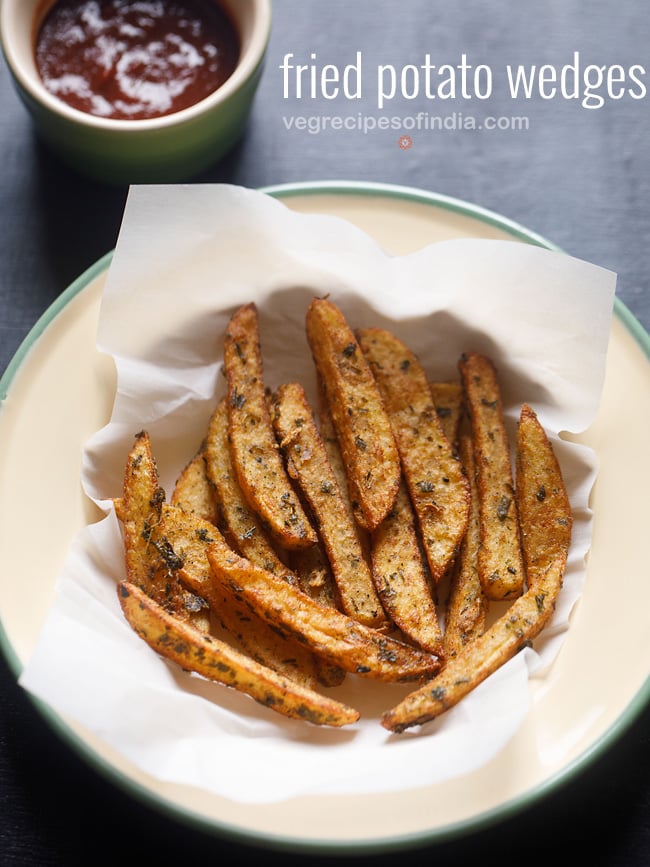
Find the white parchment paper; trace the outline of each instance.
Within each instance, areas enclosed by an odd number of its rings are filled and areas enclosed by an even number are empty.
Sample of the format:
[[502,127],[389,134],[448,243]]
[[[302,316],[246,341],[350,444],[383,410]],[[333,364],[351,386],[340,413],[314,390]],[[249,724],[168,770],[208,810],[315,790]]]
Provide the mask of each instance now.
[[[311,792],[353,793],[411,788],[450,778],[479,767],[497,753],[516,732],[530,709],[529,676],[545,677],[568,627],[568,616],[582,589],[593,520],[587,502],[597,469],[594,453],[560,438],[560,433],[585,431],[596,415],[602,388],[615,287],[615,274],[569,256],[513,241],[458,240],[435,244],[408,256],[391,256],[349,222],[329,216],[297,214],[264,193],[226,185],[132,187],[101,307],[97,346],[116,360],[118,387],[110,423],[85,445],[82,480],[85,492],[106,511],[106,518],[84,529],[75,541],[57,583],[56,598],[20,683],[60,712],[81,723],[155,778],[198,786],[238,801],[271,802]],[[459,354],[472,348],[489,354],[497,365],[512,435],[522,402],[531,403],[553,440],[565,474],[575,515],[573,544],[561,602],[543,636],[442,717],[414,731],[393,737],[378,724],[381,712],[395,704],[410,687],[379,684],[351,676],[332,693],[362,711],[360,723],[335,731],[287,720],[234,691],[189,674],[157,657],[124,621],[114,587],[124,574],[121,532],[109,500],[120,495],[126,456],[136,433],[145,427],[150,433],[163,484],[169,495],[179,472],[203,438],[210,412],[224,389],[221,367],[223,333],[236,307],[255,300],[259,310],[266,385],[298,378],[314,396],[314,371],[304,333],[304,316],[311,297],[326,294],[342,308],[352,326],[391,327],[419,356],[431,378],[456,378]]]

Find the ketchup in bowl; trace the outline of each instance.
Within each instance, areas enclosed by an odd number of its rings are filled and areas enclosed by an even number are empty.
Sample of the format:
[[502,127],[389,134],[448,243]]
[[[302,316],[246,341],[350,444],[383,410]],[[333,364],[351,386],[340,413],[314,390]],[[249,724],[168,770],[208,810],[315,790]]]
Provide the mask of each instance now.
[[238,62],[240,47],[238,34],[228,15],[211,0],[59,0],[47,14],[37,34],[35,52],[37,68],[47,90],[74,108],[99,117],[132,120],[152,118],[174,113],[202,100],[219,87],[229,78]]

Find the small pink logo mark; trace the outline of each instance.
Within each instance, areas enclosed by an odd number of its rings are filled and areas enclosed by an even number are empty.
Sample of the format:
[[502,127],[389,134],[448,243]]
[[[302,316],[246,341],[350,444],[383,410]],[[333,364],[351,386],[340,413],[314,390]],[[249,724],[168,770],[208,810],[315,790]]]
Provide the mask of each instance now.
[[408,135],[402,135],[398,140],[399,147],[403,150],[407,150],[411,148],[413,144],[413,139]]

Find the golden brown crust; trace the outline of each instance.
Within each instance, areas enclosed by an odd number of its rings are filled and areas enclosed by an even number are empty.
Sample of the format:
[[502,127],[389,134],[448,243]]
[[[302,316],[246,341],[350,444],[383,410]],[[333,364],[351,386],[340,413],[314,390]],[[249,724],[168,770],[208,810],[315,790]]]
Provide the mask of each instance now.
[[321,605],[301,591],[239,557],[217,542],[209,547],[208,557],[216,580],[248,604],[255,613],[272,623],[284,634],[305,642],[318,654],[332,661],[348,672],[389,682],[402,682],[418,680],[439,670],[441,663],[436,656],[408,646],[354,620],[330,607]]
[[516,465],[517,471],[517,501],[521,530],[522,544],[528,586],[535,586],[550,564],[560,554],[567,554],[571,542],[572,520],[571,507],[560,466],[550,441],[535,412],[527,403],[521,409],[517,435]]
[[490,600],[513,599],[523,591],[524,569],[509,442],[504,421],[502,397],[495,367],[490,359],[476,352],[467,352],[460,358],[459,365],[468,412],[471,420],[481,521],[481,544],[479,554],[479,569],[484,592]]
[[204,635],[166,612],[133,584],[122,582],[118,586],[118,597],[126,619],[139,636],[155,651],[183,668],[247,694],[261,704],[285,716],[317,724],[337,727],[357,722],[360,713],[348,706],[299,685],[258,663],[213,636]]
[[178,579],[197,595],[207,600],[214,619],[235,639],[239,647],[250,657],[308,687],[315,688],[320,681],[316,659],[307,647],[282,637],[259,618],[251,617],[249,609],[213,582],[212,573],[207,557],[207,548],[218,539],[226,544],[217,528],[195,514],[186,512],[179,507],[164,505],[161,527],[167,541],[178,561]]
[[430,383],[431,395],[442,430],[453,448],[457,447],[459,439],[460,429],[464,414],[463,388],[460,381],[438,381]]
[[228,429],[232,460],[239,484],[249,504],[283,546],[287,548],[304,547],[316,543],[316,536],[291,485],[281,458],[270,421],[265,392],[257,310],[255,304],[247,304],[237,310],[230,320],[224,343],[224,367],[228,389],[227,403],[229,424]]
[[480,544],[480,524],[472,441],[469,436],[463,435],[460,440],[459,455],[470,485],[470,507],[467,531],[450,580],[450,589],[445,616],[444,643],[444,654],[446,659],[455,656],[470,642],[484,631],[488,604],[481,585],[478,567],[478,552]]
[[214,524],[218,525],[220,517],[214,489],[207,476],[204,458],[205,449],[203,443],[194,457],[188,462],[179,475],[174,486],[170,499],[171,504],[180,506],[187,511],[191,511]]
[[159,483],[157,466],[152,453],[150,437],[146,431],[141,431],[137,435],[127,458],[124,477],[123,496],[119,505],[119,512],[123,527],[126,573],[128,581],[138,586],[167,611],[189,621],[200,610],[200,605],[179,581],[175,570],[177,563],[161,529],[161,517],[166,495]]
[[560,555],[553,563],[536,588],[531,589],[514,601],[507,611],[485,632],[448,661],[440,674],[410,694],[397,705],[382,715],[382,725],[392,732],[399,733],[410,727],[430,721],[452,707],[538,635],[552,615],[562,584],[566,559]]
[[331,466],[303,387],[295,382],[280,386],[274,396],[273,424],[291,477],[295,480],[308,504],[327,555],[337,587],[342,610],[349,616],[367,625],[377,627],[386,623],[386,617],[375,589],[371,572],[366,562],[354,521],[346,507],[345,499]]
[[294,581],[295,577],[284,563],[277,552],[259,517],[249,505],[243,494],[233,466],[228,439],[228,413],[225,397],[216,406],[210,419],[206,436],[205,451],[206,471],[214,487],[225,527],[229,540],[237,551],[251,561],[290,581]]
[[401,460],[403,474],[416,515],[432,579],[438,583],[447,571],[457,554],[466,529],[469,504],[468,484],[461,465],[442,429],[432,400],[429,382],[415,354],[391,332],[376,327],[358,331],[359,341],[376,379],[392,425]]
[[307,336],[316,367],[320,374],[347,474],[353,503],[358,505],[366,529],[372,530],[378,526],[392,508],[400,483],[400,462],[390,423],[372,373],[353,333],[340,310],[328,299],[314,299],[308,309],[306,319]]
[[406,487],[402,484],[392,511],[372,535],[372,556],[374,580],[384,608],[392,620],[406,637],[422,648],[437,655],[442,656],[442,632],[439,622],[435,603],[431,594],[426,572],[420,551],[415,518]]

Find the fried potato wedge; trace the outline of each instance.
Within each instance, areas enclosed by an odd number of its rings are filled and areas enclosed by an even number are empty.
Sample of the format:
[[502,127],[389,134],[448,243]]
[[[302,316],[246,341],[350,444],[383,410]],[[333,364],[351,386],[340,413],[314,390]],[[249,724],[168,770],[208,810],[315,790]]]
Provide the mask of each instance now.
[[345,498],[332,469],[309,403],[303,387],[299,383],[291,382],[280,386],[274,394],[272,422],[283,453],[289,474],[297,484],[308,505],[327,555],[337,587],[342,610],[349,616],[368,626],[378,627],[386,624],[386,617],[374,585],[372,573],[366,562],[354,521],[346,507]]
[[304,642],[316,653],[332,661],[348,672],[384,681],[403,682],[420,680],[439,670],[442,661],[436,656],[406,645],[356,621],[330,607],[321,605],[301,591],[233,553],[218,541],[209,547],[208,556],[216,581],[223,584],[249,605],[252,610],[272,624],[283,634]]
[[207,557],[207,548],[217,539],[225,545],[225,541],[217,528],[207,521],[178,507],[165,504],[162,510],[162,526],[164,537],[178,560],[178,576],[181,582],[199,597],[206,599],[213,616],[229,634],[235,638],[240,648],[250,657],[308,687],[315,688],[323,681],[320,675],[319,662],[305,646],[280,635],[260,618],[252,616],[250,610],[231,594],[215,584]]
[[452,446],[456,447],[459,441],[460,429],[464,411],[463,387],[461,381],[436,381],[430,383],[430,387],[432,398],[443,432]]
[[196,454],[183,469],[177,479],[170,498],[171,504],[180,506],[184,509],[195,513],[216,525],[219,523],[219,511],[214,489],[207,475],[204,457],[205,451],[203,443]]
[[144,430],[136,435],[134,443],[128,455],[124,474],[123,495],[119,502],[119,514],[123,527],[126,574],[129,582],[141,588],[167,611],[188,620],[201,613],[202,606],[200,601],[182,585],[176,574],[177,562],[161,531],[161,513],[167,495],[159,483],[157,466],[153,456],[149,434]]
[[358,330],[358,339],[378,384],[393,429],[401,460],[403,474],[417,518],[431,575],[434,582],[439,582],[450,566],[457,554],[466,529],[469,509],[469,488],[462,466],[442,430],[432,399],[429,382],[419,361],[413,352],[391,332],[377,328]]
[[340,727],[356,722],[361,715],[351,707],[294,683],[289,679],[258,663],[213,636],[202,634],[165,611],[136,586],[128,582],[118,584],[118,597],[126,619],[138,635],[156,652],[187,670],[245,693],[258,702],[284,716],[320,725]]
[[390,511],[396,498],[401,476],[400,461],[391,426],[373,375],[352,331],[339,308],[330,301],[322,298],[312,300],[306,315],[306,333],[316,368],[321,378],[346,470],[352,502],[365,528],[371,531],[377,527]]
[[480,523],[473,446],[470,435],[461,435],[459,447],[459,456],[470,485],[470,509],[467,529],[451,578],[445,616],[444,641],[443,646],[445,659],[456,656],[464,646],[483,633],[489,604],[483,592],[478,569],[478,552],[480,544]]
[[[321,542],[307,549],[297,549],[291,553],[292,568],[298,580],[298,586],[306,594],[321,604],[340,610],[340,601],[336,584],[333,577],[328,559]],[[322,657],[317,657],[318,679],[324,686],[336,686],[341,684],[345,678],[345,671],[337,665]]]
[[384,609],[406,637],[425,650],[438,655],[442,655],[442,633],[438,618],[436,606],[430,590],[418,540],[415,517],[405,485],[401,485],[393,508],[387,517],[372,535],[372,556],[374,580]]
[[216,406],[209,421],[205,444],[205,461],[207,475],[214,487],[223,521],[228,532],[229,540],[240,554],[263,568],[292,582],[296,580],[289,569],[279,556],[259,517],[250,507],[240,487],[231,457],[228,439],[228,411],[225,397]]
[[240,307],[232,317],[226,332],[224,344],[224,367],[228,392],[228,431],[232,460],[239,484],[247,501],[280,543],[287,548],[304,547],[315,543],[317,538],[287,475],[272,428],[265,393],[257,307],[252,303]]
[[455,705],[471,691],[537,636],[549,620],[554,610],[562,584],[567,559],[562,555],[555,559],[537,585],[516,599],[505,613],[482,635],[466,646],[453,658],[447,661],[441,673],[411,693],[396,706],[383,714],[381,724],[390,731],[399,733],[410,727],[430,721]]
[[341,451],[338,441],[326,395],[322,377],[317,374],[318,392],[318,422],[320,433],[330,464],[336,477],[343,496],[345,509],[355,522],[359,539],[363,548],[366,561],[370,563],[369,533],[365,527],[366,523],[357,500],[354,499],[354,493],[351,489]]
[[570,502],[559,463],[548,437],[535,412],[527,403],[521,407],[517,436],[516,461],[517,502],[527,583],[530,588],[536,585],[553,560],[560,554],[567,554],[570,547],[573,521]]
[[509,441],[504,421],[502,396],[496,370],[491,360],[478,352],[466,352],[458,362],[472,428],[481,521],[481,544],[479,552],[479,569],[484,592],[490,600],[513,599],[523,591],[524,567],[521,545]]

